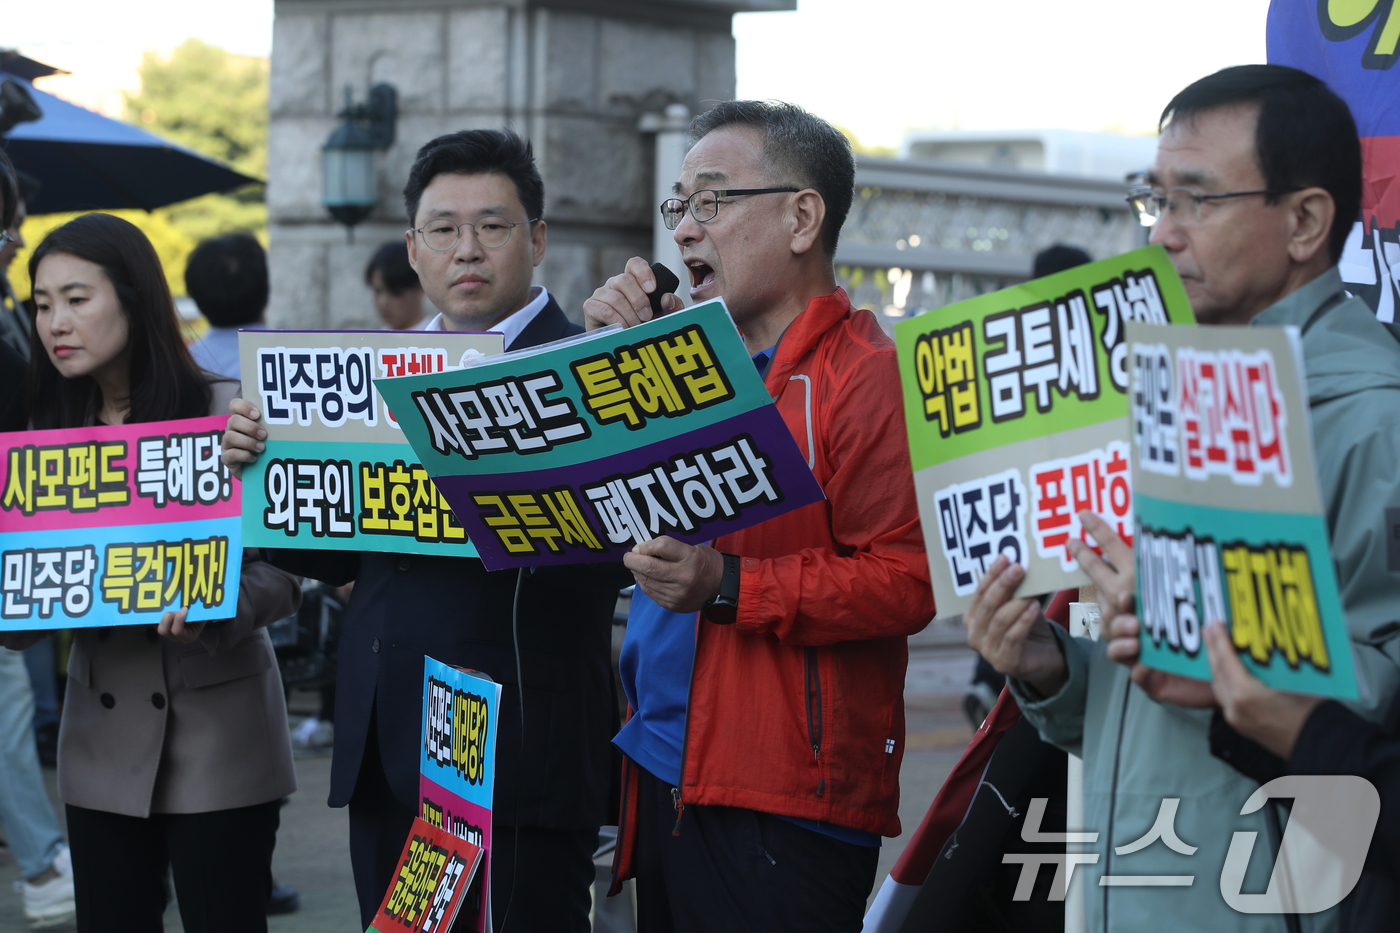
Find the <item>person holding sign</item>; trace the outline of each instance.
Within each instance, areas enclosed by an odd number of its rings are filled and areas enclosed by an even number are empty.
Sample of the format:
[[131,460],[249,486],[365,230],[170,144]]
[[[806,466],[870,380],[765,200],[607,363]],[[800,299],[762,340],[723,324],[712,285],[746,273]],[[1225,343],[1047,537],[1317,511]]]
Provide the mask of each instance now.
[[[350,852],[363,924],[369,927],[389,887],[416,816],[422,816],[419,774],[424,657],[485,673],[503,686],[491,849],[487,856],[493,922],[524,930],[587,931],[598,829],[606,820],[612,767],[608,741],[617,719],[611,672],[611,625],[618,589],[629,582],[619,566],[581,566],[489,573],[477,558],[348,551],[275,549],[268,557],[277,565],[336,586],[355,581],[338,648],[334,752],[329,805],[350,808]],[[529,142],[507,130],[465,130],[432,139],[419,150],[405,188],[408,257],[437,313],[427,331],[503,331],[507,351],[537,346],[583,331],[531,277],[545,255],[544,188]],[[252,462],[264,448],[259,412],[245,400],[236,400],[223,450],[230,467]],[[521,693],[525,717],[522,749]]]
[[[1360,205],[1362,155],[1347,105],[1316,78],[1288,67],[1256,65],[1226,69],[1188,86],[1166,107],[1156,163],[1130,200],[1180,274],[1200,323],[1300,328],[1318,473],[1356,667],[1370,694],[1353,709],[1374,720],[1388,708],[1400,679],[1394,659],[1400,644],[1400,549],[1395,548],[1395,526],[1400,523],[1400,344],[1362,301],[1346,296],[1336,264]],[[1102,861],[1083,869],[1090,929],[1152,927],[1167,913],[1180,928],[1223,930],[1283,930],[1282,917],[1238,912],[1223,902],[1225,883],[1216,886],[1231,838],[1227,827],[1265,832],[1265,810],[1240,811],[1260,782],[1212,754],[1212,741],[1225,759],[1241,762],[1212,718],[1213,685],[1140,664],[1140,624],[1131,609],[1135,584],[1134,552],[1095,515],[1080,514],[1103,556],[1075,541],[1074,555],[1098,586],[1105,640],[1099,645],[1071,637],[1042,617],[1035,599],[1012,598],[1025,573],[1001,557],[982,579],[967,615],[969,642],[1011,678],[1011,693],[1045,740],[1084,755],[1086,829],[1111,832]],[[1156,819],[1163,799],[1176,800],[1168,846],[1130,846]],[[1133,878],[1153,877],[1203,876],[1185,890]]]
[[[1266,780],[1284,774],[1360,775],[1370,781],[1381,795],[1383,817],[1375,836],[1369,858],[1376,873],[1384,873],[1392,883],[1400,882],[1400,758],[1400,741],[1393,733],[1361,717],[1337,701],[1273,690],[1249,673],[1234,652],[1227,629],[1220,625],[1207,626],[1205,639],[1211,665],[1213,693],[1229,726],[1276,756]],[[1353,921],[1353,929],[1382,929],[1393,923],[1393,912],[1375,918],[1375,927]],[[1393,703],[1386,724],[1392,727],[1400,710]]]
[[[624,559],[637,582],[620,669],[633,714],[615,742],[628,757],[615,884],[635,873],[640,927],[644,931],[739,929],[858,930],[874,878],[881,836],[899,835],[898,776],[904,748],[903,690],[908,636],[925,627],[935,612],[907,455],[894,346],[868,310],[856,310],[835,282],[833,262],[839,231],[853,199],[854,161],[847,140],[831,125],[793,105],[737,100],[696,117],[675,197],[660,206],[690,273],[692,299],[723,298],[780,411],[828,498],[698,547],[662,535],[637,545]],[[655,278],[644,260],[635,257],[584,304],[589,327],[648,321]],[[667,294],[662,310],[676,310],[679,300]]]
[[[186,622],[187,609],[165,613],[158,625],[79,629],[72,646],[59,746],[59,792],[67,807],[79,931],[161,931],[166,904],[165,877],[172,870],[185,930],[265,931],[264,907],[271,887],[271,861],[281,799],[296,789],[281,680],[265,625],[296,610],[300,600],[299,580],[244,551],[235,617],[215,624]],[[53,230],[32,253],[29,265],[36,307],[27,395],[32,428],[46,429],[148,422],[203,416],[226,409],[236,385],[197,368],[183,342],[165,277],[150,241],[132,224],[110,215],[89,213]],[[21,647],[51,632],[5,635],[7,647]]]

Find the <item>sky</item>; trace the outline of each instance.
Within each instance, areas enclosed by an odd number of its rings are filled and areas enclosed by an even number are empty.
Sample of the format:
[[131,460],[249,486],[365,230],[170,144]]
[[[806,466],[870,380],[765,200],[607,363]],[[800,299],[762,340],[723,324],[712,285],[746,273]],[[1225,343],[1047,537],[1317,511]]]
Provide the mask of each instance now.
[[[1166,100],[1191,81],[1223,66],[1264,60],[1264,22],[1269,0],[1133,0],[996,0],[799,0],[796,11],[736,15],[737,95],[793,101],[850,130],[866,145],[897,146],[906,129],[1001,129],[1052,128],[1150,133]],[[273,0],[0,0],[0,44],[75,73],[42,82],[44,89],[115,116],[120,113],[122,89],[135,89],[137,66],[145,49],[165,53],[191,35],[241,54],[270,53]]]
[[796,12],[736,15],[737,95],[741,98],[776,98],[800,104],[854,133],[863,144],[896,147],[907,129],[1013,129],[1044,128],[1151,133],[1167,100],[1189,83],[1224,66],[1265,61],[1266,0],[862,0],[799,0]]
[[135,90],[140,86],[136,71],[146,50],[165,54],[192,36],[236,53],[265,56],[271,51],[273,0],[41,0],[0,0],[0,47],[15,48],[31,58],[69,70],[74,74],[43,79],[39,88],[117,118],[122,113],[122,90]]

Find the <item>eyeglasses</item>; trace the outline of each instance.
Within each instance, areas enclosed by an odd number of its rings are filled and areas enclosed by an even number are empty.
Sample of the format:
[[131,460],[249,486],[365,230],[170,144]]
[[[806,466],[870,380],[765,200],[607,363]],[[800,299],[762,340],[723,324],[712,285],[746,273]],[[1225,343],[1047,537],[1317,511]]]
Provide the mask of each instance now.
[[14,236],[7,230],[0,230],[0,249],[7,245],[14,242],[15,240]]
[[1146,228],[1155,225],[1165,213],[1171,214],[1177,222],[1182,224],[1199,223],[1201,219],[1201,208],[1204,203],[1234,198],[1259,195],[1271,197],[1303,190],[1299,188],[1265,189],[1209,194],[1203,194],[1189,187],[1174,187],[1167,190],[1165,194],[1159,194],[1151,187],[1141,186],[1132,188],[1126,199],[1139,223]]
[[504,246],[509,240],[515,226],[525,226],[537,222],[538,218],[524,222],[512,223],[500,217],[488,215],[479,219],[475,224],[469,222],[458,224],[445,218],[437,218],[411,231],[421,235],[425,244],[431,249],[440,252],[451,250],[460,238],[462,228],[472,229],[477,241],[482,247],[494,249]]
[[696,221],[702,223],[713,220],[717,215],[720,198],[743,195],[752,195],[772,193],[791,193],[803,190],[795,187],[773,187],[769,188],[712,190],[706,189],[698,191],[685,199],[668,199],[659,206],[666,228],[674,231],[678,227],[688,210]]

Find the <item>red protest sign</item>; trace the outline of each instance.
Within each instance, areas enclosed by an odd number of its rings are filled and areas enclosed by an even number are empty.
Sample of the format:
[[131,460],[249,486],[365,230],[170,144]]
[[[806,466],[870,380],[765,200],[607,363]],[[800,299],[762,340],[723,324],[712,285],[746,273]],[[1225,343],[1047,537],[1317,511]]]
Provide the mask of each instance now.
[[398,868],[381,905],[367,933],[449,933],[481,862],[483,849],[416,818],[400,858]]

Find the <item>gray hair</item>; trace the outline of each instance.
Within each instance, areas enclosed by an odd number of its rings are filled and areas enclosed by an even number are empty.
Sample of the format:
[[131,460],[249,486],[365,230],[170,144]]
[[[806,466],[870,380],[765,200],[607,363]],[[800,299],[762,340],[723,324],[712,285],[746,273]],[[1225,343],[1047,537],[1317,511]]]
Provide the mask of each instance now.
[[695,117],[689,130],[692,144],[715,130],[735,127],[754,130],[762,135],[765,167],[773,183],[815,189],[823,199],[827,211],[822,232],[823,251],[828,258],[834,257],[840,232],[852,204],[854,192],[855,162],[849,140],[830,123],[793,104],[775,101],[723,101],[712,109]]

